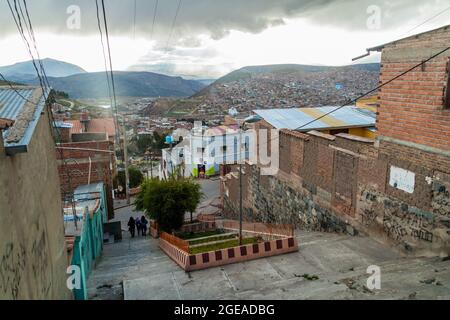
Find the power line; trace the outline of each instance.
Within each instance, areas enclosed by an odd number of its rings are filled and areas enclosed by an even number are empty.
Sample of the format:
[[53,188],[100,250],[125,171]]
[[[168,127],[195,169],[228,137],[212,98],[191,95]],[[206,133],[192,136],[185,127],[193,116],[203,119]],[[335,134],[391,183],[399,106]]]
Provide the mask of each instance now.
[[448,7],[434,15],[418,25],[409,30],[401,35],[400,37],[403,37],[408,34],[412,31],[420,27],[430,21],[439,16],[450,9],[450,6]]
[[18,1],[14,0],[14,7],[11,5],[10,0],[7,0],[8,5],[16,26],[22,39],[24,42],[32,60],[32,63],[37,75],[41,87],[44,92],[44,87],[43,80],[39,72],[39,70],[36,64],[35,58],[32,52],[31,47],[25,35],[20,17],[19,11],[17,7],[17,2]]
[[179,0],[176,10],[175,16],[174,16],[171,27],[168,38],[166,44],[165,53],[167,53],[169,46],[169,45],[173,32],[180,9],[182,1],[183,0]]
[[376,91],[406,74],[419,67],[423,65],[427,62],[431,60],[449,50],[450,50],[450,47],[448,47],[433,55],[427,59],[396,76],[386,82],[367,92],[361,95],[354,99],[350,100],[342,105],[316,118],[306,123],[301,126],[294,129],[294,130],[298,130],[314,122],[319,120],[328,115],[348,105],[354,103],[358,100]]
[[[106,11],[105,7],[104,0],[102,0],[102,7],[104,22],[105,32],[107,43],[109,62],[110,66],[111,80],[113,94],[116,116],[117,118],[119,114],[117,104],[114,76],[112,63],[110,43],[109,42],[109,36],[107,22]],[[127,199],[128,204],[129,202],[129,185],[128,168],[127,145],[126,129],[125,124],[125,120],[124,118],[123,135],[124,144],[123,151],[123,157],[125,165],[126,187]],[[118,118],[116,123],[119,123]]]
[[48,88],[50,88],[51,87],[44,67],[43,62],[40,57],[39,51],[38,51],[35,37],[34,32],[32,25],[30,16],[29,14],[26,0],[23,0],[24,5],[26,14],[28,20],[29,28],[32,40],[38,57],[38,61],[40,65],[41,71],[43,73],[44,77],[44,79]]
[[[47,108],[50,129],[52,137],[56,146],[58,138],[55,138],[55,130],[59,137],[59,141],[61,141],[61,134],[59,128],[55,125],[56,123],[51,106],[47,102],[51,90],[45,70],[44,66],[40,58],[40,55],[38,50],[29,12],[28,11],[26,0],[22,0],[25,9],[26,17],[20,1],[14,0],[14,7],[11,5],[10,0],[7,0],[8,4],[10,10],[17,28],[24,42],[32,60],[32,63],[37,75],[42,90],[42,94],[44,98],[44,102]],[[67,161],[65,158],[62,150],[60,150],[60,155],[63,162],[63,169],[66,174],[68,179],[69,188],[71,191],[72,187],[71,175],[67,167]],[[15,89],[9,81],[7,81],[3,75],[1,75],[2,79],[6,80],[10,87],[22,98],[36,106],[39,104],[40,98],[37,102],[33,102],[27,99]],[[34,55],[31,49],[30,42],[33,43],[34,48],[38,57],[39,63],[39,68],[37,67]],[[22,24],[22,19],[23,19],[30,41],[27,38],[24,33],[24,28]],[[71,198],[72,206],[73,208],[73,195]]]
[[1,77],[3,81],[7,83],[7,84],[10,88],[12,90],[19,96],[24,100],[30,103],[35,104],[35,102],[33,102],[22,95],[13,85],[10,81],[6,79],[2,73],[0,73],[0,79]]
[[116,144],[118,140],[117,130],[118,126],[118,124],[117,117],[114,117],[114,110],[112,94],[111,88],[108,71],[108,65],[103,38],[103,34],[101,26],[100,17],[99,11],[98,0],[95,0],[96,8],[96,14],[98,29],[99,31],[103,57],[105,70],[106,79],[110,101],[111,109],[113,112],[113,117],[115,125],[116,139]]
[[103,17],[104,21],[105,33],[107,45],[109,61],[110,71],[111,82],[113,95],[114,104],[114,108],[117,115],[118,114],[117,103],[115,87],[114,75],[113,70],[111,55],[111,51],[110,47],[109,36],[107,21],[106,11],[105,7],[104,0],[101,1],[102,7]]
[[156,0],[155,3],[153,18],[151,31],[150,40],[153,40],[154,27],[157,14],[158,4],[159,0]]
[[134,9],[133,26],[133,39],[135,39],[136,27],[136,21],[137,5],[137,0],[134,0]]

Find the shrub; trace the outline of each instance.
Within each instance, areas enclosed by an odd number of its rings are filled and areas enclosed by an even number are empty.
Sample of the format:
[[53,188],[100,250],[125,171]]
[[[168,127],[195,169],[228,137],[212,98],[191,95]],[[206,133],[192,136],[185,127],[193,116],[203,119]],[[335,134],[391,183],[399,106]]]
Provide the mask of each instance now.
[[[133,188],[137,187],[143,182],[144,176],[140,170],[137,167],[133,166],[129,166],[128,170],[129,176],[129,188]],[[117,178],[118,180],[118,184],[123,186],[124,188],[125,186],[125,171],[119,171],[118,174]]]
[[171,232],[180,228],[184,222],[184,216],[186,212],[194,212],[200,202],[202,195],[201,188],[195,181],[186,178],[178,179],[161,180],[155,179],[145,180],[141,186],[141,192],[135,201],[135,206],[137,210],[144,210],[149,217],[156,220],[160,229],[167,232]]

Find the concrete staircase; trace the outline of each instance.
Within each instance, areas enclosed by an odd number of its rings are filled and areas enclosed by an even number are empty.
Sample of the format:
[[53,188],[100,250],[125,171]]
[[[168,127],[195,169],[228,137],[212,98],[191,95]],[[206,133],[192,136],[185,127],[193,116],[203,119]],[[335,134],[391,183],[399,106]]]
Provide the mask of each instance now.
[[[103,256],[88,281],[90,299],[292,299],[450,299],[450,262],[437,258],[402,258],[395,252],[365,237],[354,237],[337,234],[313,232],[298,232],[300,252],[187,273],[182,270],[158,248],[158,241],[150,238],[126,238],[120,243],[105,245]],[[369,275],[366,271],[369,265],[378,265],[381,270],[381,290],[370,291],[365,285]],[[316,275],[318,280],[308,280],[304,275]]]

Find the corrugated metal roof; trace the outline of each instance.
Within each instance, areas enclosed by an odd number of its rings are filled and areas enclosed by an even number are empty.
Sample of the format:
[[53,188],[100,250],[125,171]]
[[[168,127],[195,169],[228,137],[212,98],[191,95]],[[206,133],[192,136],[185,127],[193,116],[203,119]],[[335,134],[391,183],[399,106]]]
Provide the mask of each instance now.
[[[41,93],[39,97],[37,93],[40,88],[36,87],[16,87],[15,90],[8,87],[0,87],[0,118],[10,119],[17,122],[10,128],[2,132],[4,140],[4,146],[7,154],[10,155],[21,152],[27,152],[28,147],[39,119],[49,92]],[[11,137],[12,132],[16,129],[15,125],[20,122],[20,130],[16,130],[14,139],[7,140]],[[30,109],[28,105],[30,105],[27,100],[35,101],[34,109]]]
[[[0,118],[5,118],[7,119],[16,120],[18,115],[19,115],[26,102],[20,95],[10,88],[0,88]],[[35,88],[28,88],[24,89],[16,89],[23,97],[27,99],[31,99],[34,89]]]
[[[327,106],[315,108],[300,108],[278,109],[256,110],[253,111],[274,127],[278,129],[286,129],[295,130],[311,121],[320,117],[329,112],[338,108],[334,106]],[[322,130],[342,128],[361,127],[371,127],[375,125],[376,115],[368,110],[363,110],[353,106],[346,106],[320,119],[313,122],[298,130],[299,131]]]

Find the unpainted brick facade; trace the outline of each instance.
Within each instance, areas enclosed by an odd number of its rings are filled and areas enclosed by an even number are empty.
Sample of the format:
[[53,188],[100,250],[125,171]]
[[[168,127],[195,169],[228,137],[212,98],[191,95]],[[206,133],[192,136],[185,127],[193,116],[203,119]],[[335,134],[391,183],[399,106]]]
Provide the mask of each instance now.
[[[91,183],[100,182],[104,182],[106,190],[108,213],[109,220],[114,217],[112,192],[113,188],[113,184],[115,163],[115,157],[113,153],[94,151],[64,149],[57,152],[58,166],[62,192],[66,194],[74,191],[78,186],[88,184],[89,180]],[[104,141],[97,141],[64,143],[59,146],[66,148],[75,148],[110,151],[114,152],[114,143],[108,140]],[[90,170],[90,180],[89,177],[89,168]],[[66,159],[65,162],[60,159]]]
[[[379,105],[377,127],[379,135],[419,144],[443,150],[450,150],[450,136],[448,132],[450,125],[450,101],[446,101],[448,95],[450,49],[442,54],[424,64],[379,90]],[[383,83],[441,51],[450,45],[450,28],[442,28],[435,31],[402,40],[385,46],[382,51],[380,83]]]
[[[384,87],[380,93],[380,103],[377,125],[380,138],[375,141],[346,134],[331,135],[315,132],[301,133],[284,130],[280,131],[280,168],[277,174],[272,176],[261,175],[260,165],[247,163],[243,174],[244,186],[243,191],[245,220],[275,223],[291,223],[304,230],[336,231],[352,234],[361,233],[400,249],[407,254],[422,256],[448,256],[450,251],[450,112],[444,98],[447,91],[449,52],[404,77]],[[382,68],[380,80],[384,82],[449,45],[450,30],[444,28],[434,32],[403,40],[385,46],[382,57]],[[225,174],[221,180],[225,216],[237,219],[239,200],[239,174],[234,167],[232,173]],[[392,182],[396,175],[396,168],[412,177],[412,182],[401,175],[399,184]],[[269,128],[268,123],[262,122],[256,128]]]

